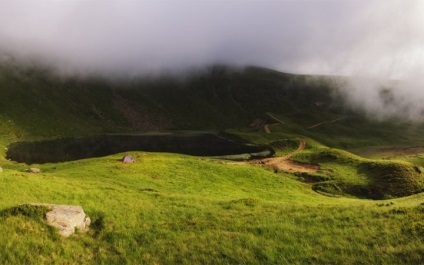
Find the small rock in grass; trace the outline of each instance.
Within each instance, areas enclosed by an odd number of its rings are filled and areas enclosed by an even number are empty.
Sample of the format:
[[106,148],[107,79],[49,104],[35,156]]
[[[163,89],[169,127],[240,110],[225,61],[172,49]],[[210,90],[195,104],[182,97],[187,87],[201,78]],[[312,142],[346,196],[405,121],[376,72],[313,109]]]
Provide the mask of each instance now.
[[32,173],[39,173],[42,171],[38,168],[29,168],[27,171],[27,172]]
[[3,170],[0,166],[0,173],[4,172],[3,171]]
[[129,155],[125,155],[122,159],[121,161],[124,163],[133,163],[137,161],[133,158],[133,157]]
[[76,231],[81,232],[86,232],[91,222],[90,218],[85,214],[81,206],[58,205],[46,204],[32,204],[38,206],[44,206],[50,209],[50,211],[46,213],[45,219],[48,225],[50,225],[58,229],[58,233],[63,236],[67,237],[75,233]]

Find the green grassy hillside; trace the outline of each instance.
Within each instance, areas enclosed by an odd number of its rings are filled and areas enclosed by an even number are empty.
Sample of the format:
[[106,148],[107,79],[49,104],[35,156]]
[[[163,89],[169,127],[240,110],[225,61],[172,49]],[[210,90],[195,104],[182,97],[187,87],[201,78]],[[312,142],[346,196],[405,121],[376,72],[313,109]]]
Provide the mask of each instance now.
[[[423,139],[424,126],[398,121],[377,122],[368,120],[362,115],[343,107],[344,101],[339,97],[331,96],[337,93],[337,89],[329,77],[321,77],[293,75],[260,68],[233,69],[222,66],[212,67],[207,71],[179,79],[169,77],[116,81],[110,81],[100,78],[60,78],[44,70],[12,66],[0,66],[0,118],[2,134],[15,140],[20,139],[47,138],[71,135],[97,134],[103,132],[156,130],[161,129],[220,129],[246,127],[254,118],[266,118],[266,113],[271,113],[286,123],[288,131],[308,136],[333,147],[351,148],[372,145],[421,143]],[[308,129],[315,124],[336,120],[341,120]]]
[[[229,165],[219,161],[169,154],[133,153],[140,162],[123,166],[118,160],[122,155],[57,164],[48,164],[41,166],[42,174],[25,173],[25,165],[10,166],[0,177],[1,208],[4,212],[0,215],[1,263],[6,264],[50,263],[80,264],[105,263],[109,264],[136,263],[163,264],[177,263],[192,264],[252,263],[261,264],[307,263],[336,264],[368,263],[379,264],[420,264],[423,253],[423,198],[422,194],[398,200],[375,201],[328,197],[314,192],[309,184],[300,183],[287,174],[278,174],[255,166]],[[94,222],[90,232],[68,238],[62,238],[49,230],[39,217],[20,213],[11,213],[10,208],[29,202],[42,202],[81,205]]]
[[[337,94],[337,88],[329,78],[293,75],[260,68],[233,69],[217,65],[203,72],[178,79],[169,77],[112,81],[99,78],[62,78],[43,70],[2,65],[0,71],[0,168],[0,253],[0,263],[5,264],[240,264],[420,264],[424,255],[424,167],[424,159],[419,151],[424,139],[424,126],[397,120],[375,122],[344,106],[344,101]],[[237,163],[216,159],[175,154],[129,151],[138,161],[133,164],[122,164],[119,160],[124,154],[59,163],[30,165],[42,169],[40,174],[26,173],[28,165],[6,160],[7,146],[14,142],[124,132],[155,131],[164,129],[225,131],[223,135],[231,139],[272,146],[278,156],[287,156],[292,165],[312,165],[319,169],[313,172],[295,172],[266,166],[260,163]],[[91,231],[66,238],[61,237],[43,221],[43,212],[24,205],[32,202],[81,205],[92,220]],[[382,145],[399,151],[415,145],[414,153],[397,153],[396,160],[379,155]],[[361,155],[372,151],[373,156],[363,157],[349,153],[348,148]],[[255,119],[257,127],[248,127]],[[303,141],[305,149],[298,149]],[[265,132],[265,123],[270,132]]]

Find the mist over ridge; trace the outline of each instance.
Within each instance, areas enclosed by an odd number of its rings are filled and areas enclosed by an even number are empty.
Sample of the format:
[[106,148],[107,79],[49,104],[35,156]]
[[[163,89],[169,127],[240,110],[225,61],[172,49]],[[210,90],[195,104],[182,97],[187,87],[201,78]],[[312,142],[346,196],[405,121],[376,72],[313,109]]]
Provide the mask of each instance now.
[[[163,73],[181,73],[217,63],[242,67],[246,65],[255,65],[293,73],[356,76],[353,81],[343,85],[345,94],[353,106],[363,108],[373,116],[381,118],[399,115],[412,120],[420,120],[423,112],[421,103],[424,99],[423,83],[421,75],[424,70],[424,5],[422,1],[378,0],[315,1],[311,0],[291,1],[191,1],[187,0],[165,1],[131,1],[127,0],[87,1],[78,0],[66,1],[17,0],[0,2],[0,60],[2,64],[12,61],[31,66],[43,65],[64,76],[100,74],[106,76],[124,76],[153,75]],[[404,81],[389,95],[382,91],[389,79]]]

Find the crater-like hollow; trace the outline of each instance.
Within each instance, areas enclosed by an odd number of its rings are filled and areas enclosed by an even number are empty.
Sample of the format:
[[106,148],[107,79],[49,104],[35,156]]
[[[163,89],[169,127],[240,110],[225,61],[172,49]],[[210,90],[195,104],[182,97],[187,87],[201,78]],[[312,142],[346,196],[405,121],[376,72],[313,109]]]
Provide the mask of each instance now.
[[275,154],[274,150],[267,146],[254,145],[227,138],[222,135],[213,133],[187,132],[155,132],[153,133],[147,133],[123,135],[107,135],[93,136],[78,138],[68,138],[31,142],[20,142],[14,143],[8,146],[7,159],[28,164],[34,164],[51,163],[69,161],[95,157],[100,157],[122,152],[135,151],[180,153],[197,156],[211,156],[215,157],[226,156],[231,156],[236,159],[238,154],[241,159],[251,159],[269,157]]

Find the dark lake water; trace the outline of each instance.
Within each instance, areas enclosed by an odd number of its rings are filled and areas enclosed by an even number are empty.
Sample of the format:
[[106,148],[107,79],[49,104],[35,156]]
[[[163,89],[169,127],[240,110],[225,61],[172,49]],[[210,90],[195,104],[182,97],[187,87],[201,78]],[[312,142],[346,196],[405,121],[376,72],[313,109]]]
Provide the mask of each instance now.
[[79,138],[69,138],[32,142],[18,142],[8,146],[7,158],[15,161],[30,164],[36,164],[70,161],[94,157],[100,157],[122,152],[135,151],[180,153],[197,156],[227,156],[243,154],[250,159],[271,156],[275,153],[270,147],[264,146],[253,145],[230,139],[222,135],[211,133],[165,132],[158,132],[154,133],[146,133],[134,135],[104,135]]

